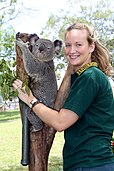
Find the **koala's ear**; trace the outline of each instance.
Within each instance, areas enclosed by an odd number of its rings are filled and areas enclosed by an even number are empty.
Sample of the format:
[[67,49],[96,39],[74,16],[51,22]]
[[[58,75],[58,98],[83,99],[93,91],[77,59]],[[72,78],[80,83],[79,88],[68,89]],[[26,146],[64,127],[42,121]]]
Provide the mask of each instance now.
[[16,39],[20,38],[19,35],[20,37],[20,32],[19,32],[17,33],[16,34]]
[[30,34],[29,37],[29,41],[31,46],[33,46],[35,43],[39,38],[37,34]]
[[55,55],[59,56],[62,49],[62,43],[63,45],[62,41],[57,39],[57,41],[56,39],[53,43],[55,48]]
[[63,44],[61,40],[56,39],[53,43],[55,48],[57,46],[58,46],[62,47],[62,43]]

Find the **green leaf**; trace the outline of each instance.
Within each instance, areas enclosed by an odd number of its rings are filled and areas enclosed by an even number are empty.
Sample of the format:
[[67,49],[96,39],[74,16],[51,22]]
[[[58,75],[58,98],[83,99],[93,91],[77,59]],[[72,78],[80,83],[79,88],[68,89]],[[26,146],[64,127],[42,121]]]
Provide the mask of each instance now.
[[30,88],[27,86],[25,86],[25,90],[27,93],[29,97],[30,95]]

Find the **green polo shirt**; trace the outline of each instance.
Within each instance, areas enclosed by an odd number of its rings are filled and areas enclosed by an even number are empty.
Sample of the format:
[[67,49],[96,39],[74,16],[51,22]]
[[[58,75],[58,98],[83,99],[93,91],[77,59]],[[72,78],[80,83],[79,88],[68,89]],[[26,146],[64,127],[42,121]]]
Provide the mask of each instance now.
[[82,167],[92,167],[114,162],[114,158],[111,147],[111,141],[112,135],[114,128],[114,102],[112,90],[110,83],[107,77],[101,70],[93,66],[85,70],[79,77],[77,74],[72,75],[72,82],[70,91],[67,99],[63,107],[63,108],[68,109],[74,112],[79,116],[79,120],[70,127],[64,131],[64,135],[65,141],[63,152],[63,166],[65,171],[72,171],[77,168]]

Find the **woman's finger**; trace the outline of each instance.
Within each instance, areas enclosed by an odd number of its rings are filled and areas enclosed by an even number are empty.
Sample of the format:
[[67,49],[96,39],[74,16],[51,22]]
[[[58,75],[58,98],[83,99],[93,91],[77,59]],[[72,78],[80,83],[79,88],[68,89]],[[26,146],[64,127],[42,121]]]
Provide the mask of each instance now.
[[17,83],[21,84],[22,86],[22,81],[18,79],[16,79]]
[[22,81],[18,79],[17,78],[14,82],[16,85],[21,87],[22,85]]
[[19,89],[19,85],[18,87],[14,82],[12,85],[14,89],[15,90]]
[[13,82],[12,86],[13,84],[14,90],[18,90],[22,88],[22,81],[18,79],[17,79]]

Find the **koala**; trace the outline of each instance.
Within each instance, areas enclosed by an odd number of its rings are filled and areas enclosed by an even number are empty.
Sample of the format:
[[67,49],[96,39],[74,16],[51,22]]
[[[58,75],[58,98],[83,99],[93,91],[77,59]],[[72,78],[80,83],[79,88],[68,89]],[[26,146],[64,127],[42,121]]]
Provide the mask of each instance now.
[[[28,42],[24,43],[20,38],[19,32],[17,36],[16,34],[16,39],[15,41],[16,43],[20,48],[22,52],[23,61],[26,72],[30,78],[30,84],[29,86],[33,94],[36,98],[38,98],[44,102],[47,106],[52,107],[53,107],[57,93],[57,84],[55,72],[54,68],[54,64],[53,60],[55,52],[55,47],[53,42],[47,39],[40,38],[35,34],[29,36],[28,38]],[[38,116],[33,113],[35,112],[30,113],[30,109],[28,106],[27,112],[28,110],[27,116],[32,126],[31,127],[31,131],[33,132],[41,130],[43,127],[43,123]]]

